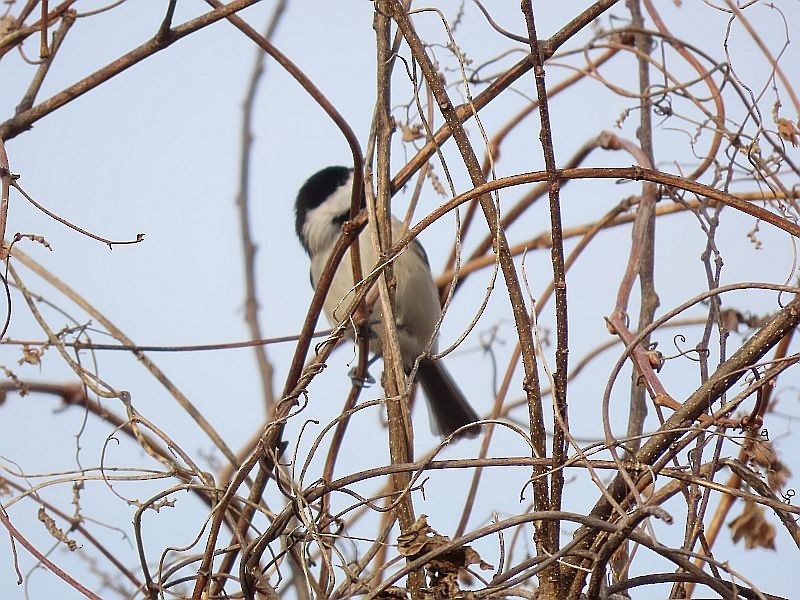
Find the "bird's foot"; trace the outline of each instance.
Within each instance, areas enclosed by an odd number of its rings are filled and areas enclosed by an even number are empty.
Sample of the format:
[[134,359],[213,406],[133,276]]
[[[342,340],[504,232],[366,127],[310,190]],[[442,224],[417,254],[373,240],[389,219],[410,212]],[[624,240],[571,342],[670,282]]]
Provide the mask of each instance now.
[[359,376],[357,367],[353,367],[348,374],[354,386],[357,386],[361,388],[367,388],[376,383],[376,381],[370,374],[368,370],[365,370],[363,377]]

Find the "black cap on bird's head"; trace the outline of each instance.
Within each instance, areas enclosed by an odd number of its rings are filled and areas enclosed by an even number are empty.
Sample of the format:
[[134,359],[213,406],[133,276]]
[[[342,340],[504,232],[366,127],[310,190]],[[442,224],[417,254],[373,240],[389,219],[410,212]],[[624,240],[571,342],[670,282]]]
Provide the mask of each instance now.
[[304,248],[308,251],[303,234],[303,228],[308,211],[318,207],[332,194],[340,187],[345,184],[351,176],[352,168],[341,166],[329,166],[315,173],[303,184],[298,193],[295,206],[296,218],[295,222],[296,232]]

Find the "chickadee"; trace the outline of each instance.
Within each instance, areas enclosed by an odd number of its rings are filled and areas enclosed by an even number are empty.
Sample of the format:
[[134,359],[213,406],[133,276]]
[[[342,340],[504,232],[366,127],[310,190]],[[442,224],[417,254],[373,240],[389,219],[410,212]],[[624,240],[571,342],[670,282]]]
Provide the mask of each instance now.
[[[311,283],[315,287],[340,234],[343,223],[349,219],[353,178],[353,169],[341,166],[332,166],[315,173],[301,187],[296,200],[296,232],[311,261]],[[396,326],[405,372],[410,373],[417,358],[425,352],[434,335],[435,327],[442,313],[438,295],[424,248],[415,240],[392,262],[396,280],[395,307]],[[436,433],[445,436],[480,419],[441,363],[424,358],[419,363],[418,377],[431,408],[432,426]],[[344,312],[355,296],[349,249],[338,267],[324,303],[324,311],[331,324],[340,324]],[[370,223],[360,233],[359,242],[362,270],[366,275],[374,269],[378,261],[371,242]],[[377,333],[381,322],[381,308],[376,305],[370,317],[372,333],[369,345],[370,351],[376,355],[382,355],[381,339]],[[398,239],[403,233],[402,222],[392,218],[392,239]],[[474,435],[478,431],[470,429],[464,435]],[[435,339],[430,352],[436,352]],[[351,327],[348,331],[350,338],[354,335]],[[362,209],[366,202],[362,196]]]

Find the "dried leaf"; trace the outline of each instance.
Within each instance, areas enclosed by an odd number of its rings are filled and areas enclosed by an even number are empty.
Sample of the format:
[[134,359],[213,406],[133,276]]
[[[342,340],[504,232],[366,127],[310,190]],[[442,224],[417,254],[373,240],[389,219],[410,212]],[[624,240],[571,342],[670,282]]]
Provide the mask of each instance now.
[[648,360],[650,366],[659,373],[664,364],[664,356],[660,351],[656,350],[651,350],[646,352]]
[[70,551],[74,551],[78,549],[78,545],[76,541],[69,539],[59,527],[56,524],[53,518],[48,515],[43,507],[40,507],[37,514],[38,518],[45,526],[48,532],[57,540],[63,543],[68,547]]
[[41,357],[44,351],[40,348],[31,348],[27,345],[23,345],[22,352],[22,357],[17,361],[19,365],[28,364],[37,366],[41,365]]
[[734,543],[738,543],[740,539],[744,539],[745,549],[765,548],[775,550],[775,546],[774,542],[776,534],[774,526],[767,522],[764,517],[764,509],[752,502],[746,502],[742,514],[733,520],[729,525]]
[[777,458],[776,453],[772,444],[772,443],[766,440],[757,440],[748,448],[747,457],[750,462],[760,467],[769,468]]
[[742,313],[734,309],[725,309],[720,312],[720,317],[723,327],[728,331],[735,332],[739,332],[739,326],[744,320]]
[[783,463],[777,459],[767,473],[767,480],[768,484],[773,491],[778,492],[784,489],[787,481],[792,474],[791,470]]
[[0,18],[0,38],[12,32],[14,27],[15,19],[10,15],[5,15]]
[[768,484],[773,491],[780,492],[784,487],[786,482],[791,475],[790,469],[780,460],[776,451],[772,443],[766,440],[757,440],[748,451],[748,458],[750,462],[765,470]]
[[466,566],[473,565],[477,565],[482,570],[486,571],[493,570],[494,566],[484,561],[477,552],[470,546],[464,546],[465,554]]
[[399,124],[402,134],[402,142],[411,142],[415,140],[426,138],[426,133],[423,126],[420,124],[407,125],[403,124]]
[[398,550],[401,555],[406,557],[413,556],[420,553],[429,540],[428,535],[434,532],[427,522],[427,515],[422,514],[406,532],[398,537]]
[[[453,547],[428,562],[425,566],[429,579],[430,588],[433,593],[433,598],[454,598],[462,595],[458,580],[460,572],[472,565],[478,565],[483,570],[491,570],[495,567],[482,560],[479,554],[470,546]],[[439,534],[428,524],[426,515],[421,515],[408,531],[398,538],[398,549],[401,555],[408,557],[415,557],[439,549],[449,547],[452,541],[449,537]]]
[[776,124],[778,129],[778,133],[782,139],[791,143],[793,147],[797,147],[799,142],[798,135],[800,132],[794,122],[785,118],[780,117],[776,119]]
[[429,571],[430,579],[430,586],[435,598],[454,598],[461,597],[462,593],[458,583],[458,576],[457,572],[441,570]]

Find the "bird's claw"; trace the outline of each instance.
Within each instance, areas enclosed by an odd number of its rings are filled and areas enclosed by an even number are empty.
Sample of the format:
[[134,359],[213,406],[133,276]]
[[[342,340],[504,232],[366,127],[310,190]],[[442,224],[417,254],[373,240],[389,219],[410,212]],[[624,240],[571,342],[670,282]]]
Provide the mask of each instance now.
[[376,380],[370,375],[369,371],[365,371],[363,377],[360,377],[358,371],[357,367],[353,367],[348,374],[354,386],[357,386],[362,388],[366,388],[376,383]]

